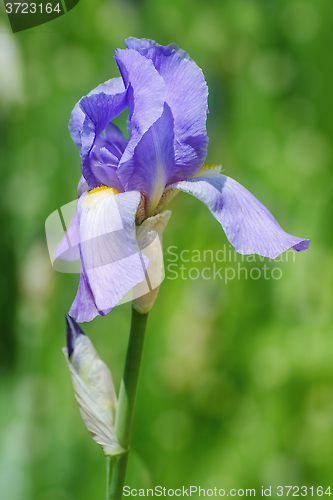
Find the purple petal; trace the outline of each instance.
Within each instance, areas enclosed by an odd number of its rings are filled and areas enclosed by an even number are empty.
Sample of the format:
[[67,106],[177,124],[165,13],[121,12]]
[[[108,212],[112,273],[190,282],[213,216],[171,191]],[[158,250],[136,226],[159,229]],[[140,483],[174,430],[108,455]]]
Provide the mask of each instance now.
[[[69,129],[73,140],[76,145],[80,150],[82,145],[81,140],[81,135],[85,118],[85,115],[80,106],[80,101],[75,106],[72,112],[69,124]],[[124,92],[125,88],[121,77],[113,78],[106,82],[99,85],[88,94],[88,96],[99,93],[110,94],[110,95],[117,94]]]
[[127,103],[126,92],[122,92],[121,94],[109,95],[101,93],[85,97],[80,101],[80,106],[86,116],[83,125],[81,136],[82,147],[80,153],[82,157],[81,168],[84,176],[90,186],[96,187],[100,184],[92,172],[90,162],[89,155],[94,145],[96,139],[109,123],[113,119],[126,109]]
[[97,309],[92,292],[86,277],[83,271],[80,275],[79,287],[75,298],[69,312],[70,315],[76,318],[79,323],[93,320],[96,316],[101,315],[105,315]]
[[80,148],[80,152],[82,159],[81,166],[82,172],[90,187],[98,187],[100,183],[91,170],[89,156],[97,136],[107,127],[108,123],[126,109],[127,105],[127,93],[121,78],[116,78],[102,84],[80,100],[73,110],[69,126],[72,137],[76,145]]
[[128,143],[128,141],[124,136],[121,130],[117,126],[110,122],[105,129],[103,133],[103,137],[111,144],[114,149],[114,154],[120,159]]
[[173,182],[191,178],[203,164],[207,154],[208,139],[206,129],[206,117],[208,110],[207,102],[208,90],[202,71],[186,53],[175,45],[171,44],[165,47],[157,44],[150,40],[129,38],[125,41],[127,48],[136,50],[145,57],[152,60],[154,65],[166,84],[166,102],[170,106],[174,120],[174,138],[175,160],[174,173],[169,182]]
[[165,85],[163,80],[156,70],[151,60],[146,58],[134,50],[121,50],[117,49],[115,59],[117,63],[125,84],[128,89],[127,94],[129,109],[130,139],[122,158],[119,167],[118,172],[120,179],[126,190],[128,189],[127,183],[132,174],[126,170],[126,162],[132,159],[135,148],[145,132],[151,127],[154,122],[160,118],[163,112],[165,100]]
[[109,312],[131,288],[143,280],[148,264],[148,259],[141,254],[136,241],[135,220],[136,213],[140,198],[140,192],[134,191],[114,195],[110,189],[89,192],[81,198],[78,205],[78,211],[80,222],[80,232],[81,240],[80,245],[82,270],[78,292],[71,308],[70,315],[76,317],[78,322],[89,321],[99,314],[103,315]]
[[213,175],[198,177],[186,182],[178,182],[172,186],[196,197],[206,204],[214,216],[221,224],[229,241],[240,254],[258,254],[273,259],[278,255],[291,247],[298,251],[307,250],[310,241],[296,237],[284,232],[270,212],[247,190],[234,180],[223,175]]
[[82,144],[81,141],[81,135],[83,127],[83,123],[85,118],[85,116],[79,105],[79,103],[77,103],[72,111],[71,116],[69,123],[69,128],[71,136],[74,142],[78,149],[81,149]]
[[148,197],[149,208],[152,212],[157,205],[169,180],[172,175],[172,168],[174,164],[173,133],[173,117],[169,106],[166,104],[162,115],[148,130],[142,137],[135,149],[132,158],[127,162],[123,164],[123,168],[126,168],[127,182],[127,189],[132,190],[137,189]]
[[121,183],[117,174],[117,167],[111,166],[106,164],[106,165],[102,162],[97,162],[93,159],[90,159],[90,167],[93,174],[100,184],[114,188],[118,191],[123,193],[124,189]]
[[[93,129],[96,136],[102,132],[110,122],[113,119],[126,109],[127,105],[126,96],[126,91],[125,91],[118,94],[110,95],[103,93],[96,94],[84,97],[80,100],[80,106],[86,117],[84,122],[81,136],[82,142],[83,154],[88,151],[84,150],[88,147],[88,140],[86,144],[85,122],[88,120],[93,124]],[[90,130],[89,126],[88,130]]]

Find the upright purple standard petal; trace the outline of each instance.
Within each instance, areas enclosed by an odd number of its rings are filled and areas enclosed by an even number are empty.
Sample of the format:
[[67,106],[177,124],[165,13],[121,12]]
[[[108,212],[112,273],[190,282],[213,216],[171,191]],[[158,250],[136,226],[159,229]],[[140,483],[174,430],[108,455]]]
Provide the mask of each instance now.
[[163,79],[166,86],[166,102],[170,107],[174,121],[174,141],[175,163],[173,167],[173,176],[169,178],[169,183],[192,178],[203,164],[207,154],[208,139],[206,129],[206,116],[208,112],[207,100],[208,96],[208,88],[202,71],[188,55],[188,54],[173,44],[164,47],[151,40],[129,38],[125,40],[127,48],[136,50],[146,58],[151,59],[156,69]]
[[140,199],[140,193],[135,191],[117,194],[111,188],[98,188],[80,198],[78,206],[78,212],[80,223],[80,248],[82,269],[79,287],[76,297],[70,310],[70,315],[76,318],[78,322],[89,321],[99,314],[103,315],[109,312],[131,288],[143,280],[148,263],[147,259],[140,252],[136,242],[135,215]]
[[128,179],[127,184],[127,189],[132,190],[138,190],[145,195],[148,201],[148,215],[151,215],[157,205],[172,174],[174,165],[173,130],[173,117],[169,106],[165,103],[163,114],[148,130],[142,137],[135,149],[132,158],[127,162],[123,164],[123,168],[130,172],[131,170],[131,175]]
[[134,166],[128,163],[132,158],[135,148],[142,137],[155,122],[160,118],[163,113],[166,93],[165,84],[162,78],[155,69],[151,60],[147,59],[134,50],[121,50],[117,49],[115,58],[127,88],[127,96],[129,109],[130,139],[119,164],[118,173],[120,179],[126,190],[128,190],[128,184],[133,172]]
[[193,195],[205,203],[215,217],[221,224],[229,241],[240,254],[257,254],[274,259],[278,255],[291,247],[298,251],[307,250],[310,240],[299,238],[286,233],[279,225],[267,208],[262,204],[247,190],[236,181],[223,175],[209,175],[195,178],[189,181],[175,183],[172,187],[176,188]]

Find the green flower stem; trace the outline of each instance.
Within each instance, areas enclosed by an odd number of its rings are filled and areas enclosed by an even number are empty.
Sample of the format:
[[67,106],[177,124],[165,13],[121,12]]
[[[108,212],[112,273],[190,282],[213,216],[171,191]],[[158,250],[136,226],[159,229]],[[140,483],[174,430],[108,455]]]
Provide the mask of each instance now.
[[107,473],[107,500],[120,500],[122,497],[122,492],[125,479],[129,450],[131,429],[140,366],[148,314],[140,314],[132,307],[132,319],[130,335],[125,366],[123,378],[121,382],[118,401],[118,407],[115,422],[115,432],[118,439],[119,443],[126,452],[122,454],[108,458]]

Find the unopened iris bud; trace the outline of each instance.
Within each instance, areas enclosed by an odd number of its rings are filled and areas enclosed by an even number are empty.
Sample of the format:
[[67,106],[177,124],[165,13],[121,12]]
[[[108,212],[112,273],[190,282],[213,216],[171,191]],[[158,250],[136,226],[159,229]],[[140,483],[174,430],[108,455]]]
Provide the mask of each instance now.
[[73,386],[76,399],[80,407],[80,411],[85,424],[92,437],[103,449],[105,455],[117,455],[124,452],[119,444],[114,431],[114,424],[117,405],[117,400],[111,374],[105,363],[99,357],[89,338],[85,335],[73,318],[67,315],[67,348],[63,348],[64,353],[71,373]]
[[[137,237],[139,246],[142,253],[149,259],[149,263],[146,275],[146,282],[140,283],[135,287],[136,298],[133,301],[133,306],[139,313],[144,314],[149,312],[153,305],[157,297],[160,285],[164,277],[163,251],[162,242],[162,234],[171,216],[171,211],[167,210],[162,213],[148,218],[139,227],[137,231]],[[148,285],[150,291],[146,294],[143,290]]]

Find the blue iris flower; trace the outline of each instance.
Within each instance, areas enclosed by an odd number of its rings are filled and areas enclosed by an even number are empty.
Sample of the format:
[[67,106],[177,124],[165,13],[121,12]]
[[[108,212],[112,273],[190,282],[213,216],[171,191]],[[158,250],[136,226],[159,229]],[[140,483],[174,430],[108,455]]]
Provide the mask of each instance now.
[[[229,241],[240,254],[260,254],[272,259],[291,247],[297,251],[307,250],[310,241],[285,233],[272,215],[251,193],[234,180],[220,173],[220,167],[204,165],[208,143],[206,127],[208,89],[202,71],[186,53],[175,45],[161,46],[150,40],[127,38],[125,50],[116,49],[115,59],[121,75],[100,85],[77,103],[72,112],[69,128],[73,139],[80,151],[82,178],[79,184],[77,208],[66,236],[73,244],[69,250],[64,239],[57,248],[57,255],[70,260],[81,258],[81,272],[78,292],[69,313],[80,322],[92,320],[96,315],[108,313],[128,291],[143,280],[148,261],[140,253],[136,238],[135,224],[159,213],[179,190],[189,193],[204,202],[222,226]],[[112,120],[128,108],[128,141]]]

